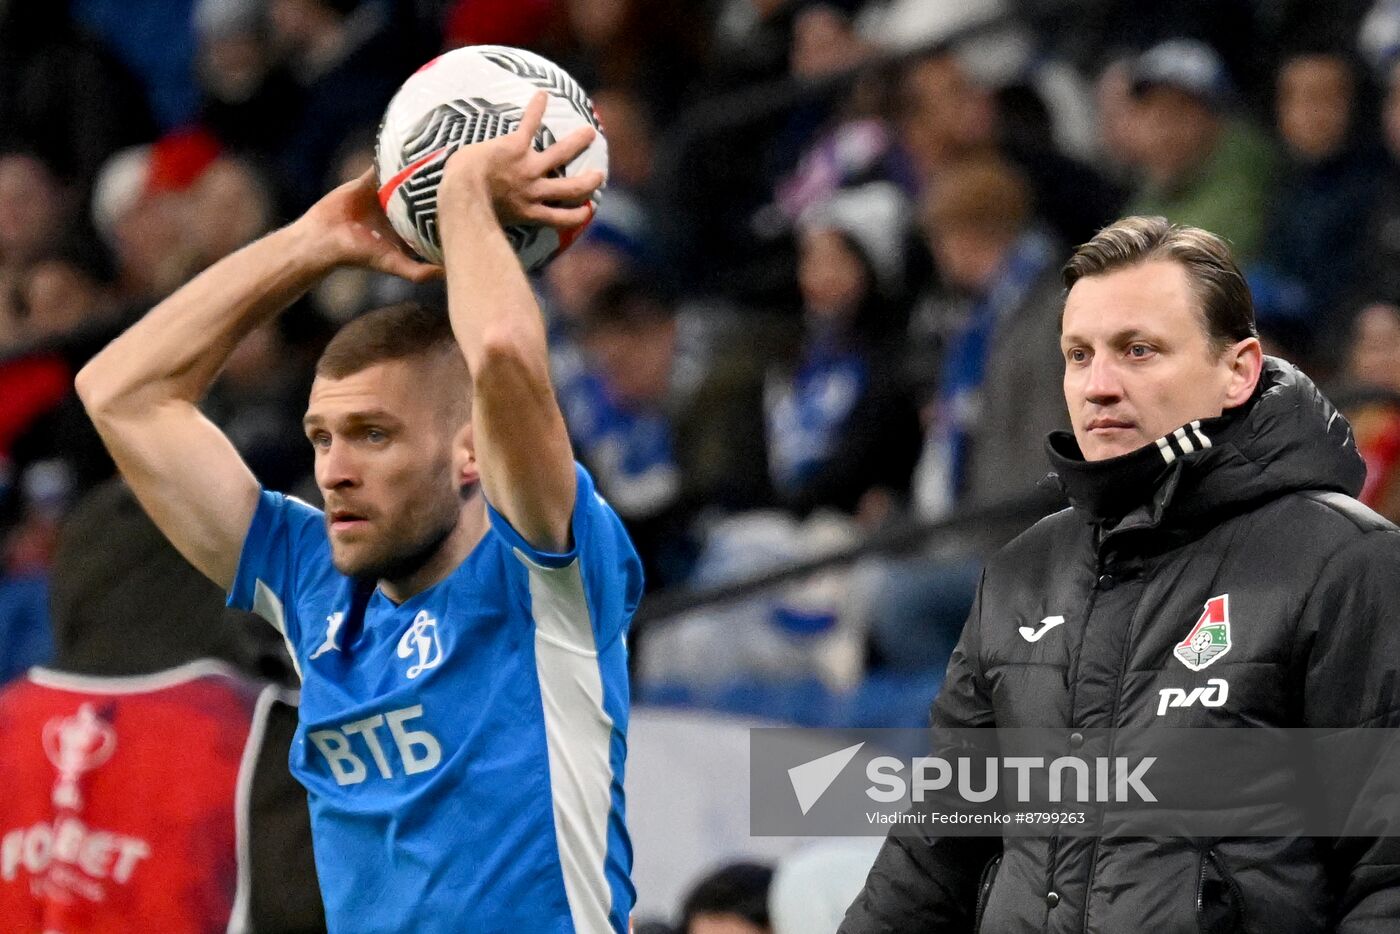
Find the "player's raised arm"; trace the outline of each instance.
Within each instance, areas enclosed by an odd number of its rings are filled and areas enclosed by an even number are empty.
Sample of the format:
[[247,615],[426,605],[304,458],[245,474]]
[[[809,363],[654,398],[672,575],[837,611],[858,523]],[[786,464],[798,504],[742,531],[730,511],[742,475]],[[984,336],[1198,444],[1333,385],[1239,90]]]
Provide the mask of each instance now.
[[473,386],[473,437],[486,497],[530,544],[544,551],[567,551],[575,490],[573,457],[564,423],[550,382],[544,322],[529,284],[501,226],[530,222],[568,229],[580,226],[592,215],[586,198],[604,181],[601,172],[588,172],[572,178],[549,178],[549,172],[568,163],[588,146],[594,131],[584,127],[539,153],[531,145],[543,115],[547,98],[541,92],[532,99],[515,133],[461,148],[449,158],[438,192],[438,214],[444,252],[452,326],[469,365]]
[[362,265],[419,281],[437,274],[437,268],[412,262],[401,251],[377,203],[372,173],[333,190],[297,221],[222,259],[171,295],[89,362],[77,376],[77,392],[125,479],[161,530],[193,565],[226,589],[234,580],[241,549],[257,503],[258,483],[227,439],[196,407],[241,338],[288,306],[337,265]]

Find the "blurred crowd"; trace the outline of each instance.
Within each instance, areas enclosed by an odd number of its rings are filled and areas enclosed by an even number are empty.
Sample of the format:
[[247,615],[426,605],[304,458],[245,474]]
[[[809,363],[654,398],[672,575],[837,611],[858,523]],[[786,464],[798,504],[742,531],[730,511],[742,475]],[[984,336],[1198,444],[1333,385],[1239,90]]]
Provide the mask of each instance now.
[[[560,400],[579,455],[629,526],[645,562],[650,591],[715,586],[853,545],[902,522],[941,519],[1032,496],[1045,473],[1043,435],[1065,424],[1057,340],[1061,265],[1072,246],[1124,213],[1156,213],[1226,235],[1249,274],[1268,350],[1299,362],[1344,404],[1368,461],[1367,504],[1400,519],[1400,6],[1395,0],[1169,0],[1143,7],[1123,0],[715,0],[687,5],[654,0],[15,0],[0,3],[0,676],[52,653],[45,599],[63,517],[113,469],[72,395],[72,374],[105,341],[202,268],[299,213],[322,192],[371,165],[378,117],[402,78],[442,49],[483,42],[526,46],[564,64],[590,91],[610,142],[611,174],[600,212],[584,236],[538,278]],[[883,673],[937,677],[966,611],[990,534],[913,559],[874,557],[741,602],[699,608],[638,635],[639,692],[801,680],[845,692]],[[265,484],[317,501],[299,425],[315,355],[338,325],[371,307],[405,297],[442,301],[431,289],[345,269],[240,347],[205,405]]]

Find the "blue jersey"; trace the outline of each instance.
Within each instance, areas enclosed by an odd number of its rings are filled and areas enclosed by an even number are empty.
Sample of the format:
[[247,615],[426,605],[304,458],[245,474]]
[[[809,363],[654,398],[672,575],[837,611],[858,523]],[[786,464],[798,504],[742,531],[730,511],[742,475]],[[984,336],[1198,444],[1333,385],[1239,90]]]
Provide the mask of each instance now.
[[571,553],[539,553],[488,506],[489,530],[463,563],[444,580],[397,606],[377,588],[343,576],[333,567],[323,513],[297,500],[263,491],[243,549],[230,603],[267,617],[283,633],[302,679],[300,723],[290,754],[291,769],[308,790],[317,868],[331,930],[347,932],[626,932],[635,894],[630,880],[631,848],[624,822],[623,771],[629,700],[624,632],[641,595],[641,565],[620,521],[595,491],[587,472],[578,466]]

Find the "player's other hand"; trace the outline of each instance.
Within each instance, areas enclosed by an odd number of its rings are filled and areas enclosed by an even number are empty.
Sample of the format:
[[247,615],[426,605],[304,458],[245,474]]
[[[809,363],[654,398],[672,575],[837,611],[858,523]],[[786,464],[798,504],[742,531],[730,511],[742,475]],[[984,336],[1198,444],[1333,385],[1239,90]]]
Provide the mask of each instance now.
[[548,98],[545,91],[534,94],[514,132],[483,142],[461,147],[449,157],[439,189],[439,214],[447,224],[447,215],[465,199],[487,197],[501,225],[532,224],[570,230],[589,221],[593,210],[589,199],[604,181],[603,172],[591,170],[572,177],[551,177],[551,173],[565,166],[586,149],[596,134],[590,126],[579,128],[540,152],[532,145],[541,125]]
[[330,191],[293,224],[309,239],[313,253],[326,270],[339,266],[362,267],[394,275],[415,282],[421,282],[442,276],[442,267],[415,261],[393,229],[378,201],[375,172],[371,171]]

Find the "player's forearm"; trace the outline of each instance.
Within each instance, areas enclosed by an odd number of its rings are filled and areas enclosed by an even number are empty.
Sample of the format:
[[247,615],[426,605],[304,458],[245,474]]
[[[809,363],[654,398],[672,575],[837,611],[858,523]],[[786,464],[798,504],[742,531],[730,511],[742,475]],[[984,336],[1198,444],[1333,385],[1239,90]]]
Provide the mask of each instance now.
[[311,236],[296,223],[271,234],[219,261],[163,301],[89,362],[75,380],[79,394],[93,417],[141,409],[172,400],[195,402],[203,396],[241,339],[304,294],[330,267]]
[[484,186],[440,191],[439,206],[452,326],[471,370],[475,448],[482,467],[482,484],[489,500],[531,544],[548,552],[568,550],[574,497],[573,461],[566,429],[551,387],[544,322],[524,273],[501,228]]
[[543,321],[532,289],[496,217],[483,181],[467,178],[461,185],[440,193],[439,219],[443,238],[450,318],[475,382],[489,375],[495,363],[506,360],[534,375],[548,385],[548,351]]

